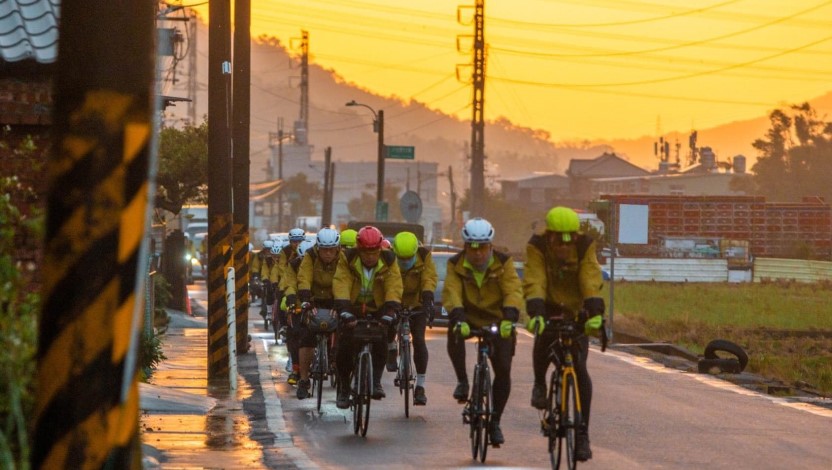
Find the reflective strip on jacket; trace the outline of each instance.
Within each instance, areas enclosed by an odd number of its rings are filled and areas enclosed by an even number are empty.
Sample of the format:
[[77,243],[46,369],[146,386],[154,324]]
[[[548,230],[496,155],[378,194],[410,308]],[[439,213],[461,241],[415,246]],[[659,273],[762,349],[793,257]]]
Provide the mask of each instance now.
[[472,270],[464,266],[464,252],[457,254],[449,259],[446,277],[442,294],[443,307],[450,312],[456,308],[464,308],[467,322],[474,327],[481,327],[500,322],[503,318],[502,307],[513,307],[522,312],[525,308],[522,292],[522,284],[514,267],[512,258],[506,254],[495,250],[492,255],[492,260],[485,272],[481,286],[478,285]]
[[[401,275],[394,254],[388,250],[382,250],[379,259],[381,266],[377,268],[373,277],[372,290],[373,304],[365,304],[368,311],[375,312],[386,302],[401,302],[403,288]],[[361,263],[357,248],[347,249],[343,257],[339,258],[338,266],[333,281],[333,293],[336,301],[348,300],[351,304],[356,305],[361,294],[363,274],[355,265]]]

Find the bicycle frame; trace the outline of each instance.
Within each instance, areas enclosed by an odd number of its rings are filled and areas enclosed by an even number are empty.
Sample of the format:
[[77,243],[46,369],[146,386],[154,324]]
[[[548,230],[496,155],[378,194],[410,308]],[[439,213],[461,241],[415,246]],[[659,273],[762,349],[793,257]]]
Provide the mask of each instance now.
[[469,398],[463,411],[463,424],[470,424],[470,434],[472,457],[476,460],[478,456],[480,461],[484,463],[486,458],[489,441],[489,431],[493,410],[493,400],[489,358],[492,346],[491,339],[499,335],[499,331],[496,325],[492,325],[471,332],[471,336],[477,338],[476,348],[477,354],[477,360],[474,367],[473,380]]
[[[366,437],[369,421],[370,405],[372,400],[373,376],[373,369],[371,349],[374,340],[371,336],[377,334],[383,339],[387,328],[378,320],[365,319],[358,319],[354,331],[353,341],[360,341],[362,346],[360,351],[356,356],[352,377],[350,377],[352,399],[351,404],[353,409],[354,433]],[[366,331],[370,335],[365,338],[354,334],[361,329],[378,329],[374,331]]]
[[415,377],[413,373],[412,352],[411,346],[412,342],[410,326],[410,317],[421,312],[405,308],[399,313],[400,319],[397,329],[398,367],[394,381],[395,385],[399,388],[400,394],[404,396],[405,416],[409,417],[410,402],[412,397],[412,391],[414,388]]

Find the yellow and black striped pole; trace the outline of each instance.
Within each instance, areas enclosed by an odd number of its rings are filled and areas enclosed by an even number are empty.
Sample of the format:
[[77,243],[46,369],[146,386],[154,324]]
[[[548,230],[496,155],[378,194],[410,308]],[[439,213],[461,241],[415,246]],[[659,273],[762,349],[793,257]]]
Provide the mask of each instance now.
[[37,389],[31,462],[34,469],[77,468],[141,468],[138,416],[137,346],[142,317],[148,203],[153,187],[149,174],[152,164],[154,52],[154,3],[136,0],[93,0],[85,2],[63,2],[61,8],[59,59],[55,72],[54,151],[47,164],[49,187],[43,269],[43,308],[39,325]]
[[232,224],[232,172],[230,124],[231,97],[230,93],[231,69],[230,0],[213,0],[209,3],[208,118],[209,131],[208,144],[208,217],[209,269],[207,281],[208,293],[208,380],[215,384],[229,383],[229,347],[227,335],[227,317],[225,272],[233,261],[231,251],[233,239]]

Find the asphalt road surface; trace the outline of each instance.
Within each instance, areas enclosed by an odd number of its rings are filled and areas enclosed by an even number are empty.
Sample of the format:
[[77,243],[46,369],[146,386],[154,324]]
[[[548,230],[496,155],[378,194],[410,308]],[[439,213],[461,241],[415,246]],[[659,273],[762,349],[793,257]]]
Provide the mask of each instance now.
[[[832,408],[763,395],[710,376],[682,372],[646,359],[609,348],[605,354],[593,346],[588,357],[594,392],[590,437],[595,458],[579,467],[614,469],[829,469],[832,464],[832,449],[827,436],[832,428]],[[436,328],[427,332],[430,355],[427,384],[428,406],[411,408],[410,419],[404,417],[403,400],[392,384],[393,374],[385,372],[383,382],[388,398],[372,403],[368,434],[365,439],[353,434],[350,411],[335,408],[335,390],[326,386],[322,413],[315,412],[315,399],[296,400],[294,388],[281,380],[277,387],[284,417],[295,446],[321,468],[449,468],[479,466],[471,457],[467,429],[460,420],[462,407],[451,396],[456,382],[445,349],[445,328]],[[539,432],[539,413],[528,405],[532,383],[531,356],[532,338],[522,331],[512,367],[512,392],[501,423],[507,442],[499,448],[490,448],[485,467],[545,468],[549,466],[546,441]],[[251,333],[265,344],[270,360],[284,365],[286,357],[285,347],[276,345],[263,332],[259,316],[252,323]],[[474,342],[468,342],[468,364],[472,370]]]

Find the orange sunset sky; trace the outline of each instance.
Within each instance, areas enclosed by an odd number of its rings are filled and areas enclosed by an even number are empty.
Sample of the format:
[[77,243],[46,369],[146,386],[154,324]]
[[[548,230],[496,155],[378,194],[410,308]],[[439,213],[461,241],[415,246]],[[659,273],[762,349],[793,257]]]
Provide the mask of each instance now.
[[[554,140],[631,138],[706,127],[764,116],[773,109],[819,97],[832,89],[832,1],[794,0],[726,0],[694,1],[654,0],[485,0],[485,33],[487,45],[486,119],[507,118],[519,125],[548,131]],[[473,3],[433,0],[410,2],[391,0],[252,0],[252,36],[272,35],[288,46],[296,43],[301,29],[309,31],[311,61],[338,73],[342,78],[382,95],[416,100],[464,119],[470,119],[471,86],[464,81],[470,72],[470,55]],[[207,18],[207,4],[197,8]]]

